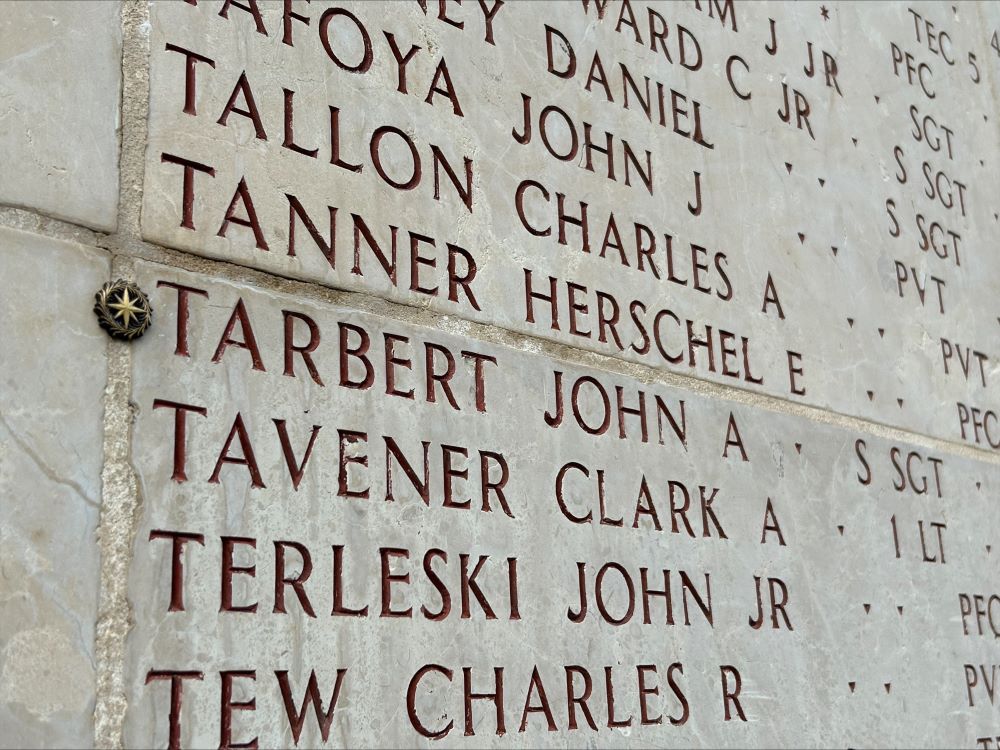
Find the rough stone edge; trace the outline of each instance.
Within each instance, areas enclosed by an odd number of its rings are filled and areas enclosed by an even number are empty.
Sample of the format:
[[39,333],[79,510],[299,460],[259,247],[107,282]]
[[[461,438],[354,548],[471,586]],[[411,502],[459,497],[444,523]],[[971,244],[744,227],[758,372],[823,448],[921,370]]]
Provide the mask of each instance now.
[[[123,748],[125,715],[128,704],[125,669],[126,638],[134,620],[128,594],[128,574],[141,501],[136,474],[131,462],[131,441],[135,410],[130,398],[132,389],[132,359],[129,344],[111,340],[108,345],[108,380],[105,392],[101,517],[98,535],[101,555],[100,590],[95,649],[97,664],[94,746],[101,748]],[[116,234],[96,237],[96,244],[112,252],[112,278],[133,278],[135,263],[128,252],[139,239],[147,127],[149,83],[149,8],[146,0],[124,0],[121,7],[122,41],[121,121],[119,157],[119,199]]]

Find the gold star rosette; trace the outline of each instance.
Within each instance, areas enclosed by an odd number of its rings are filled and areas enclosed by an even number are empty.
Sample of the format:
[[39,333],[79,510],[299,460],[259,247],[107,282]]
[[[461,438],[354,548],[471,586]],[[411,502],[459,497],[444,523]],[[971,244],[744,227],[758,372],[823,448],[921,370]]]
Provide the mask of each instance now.
[[152,311],[148,298],[135,283],[120,279],[105,284],[95,296],[96,302],[94,309],[100,325],[114,338],[129,340],[139,337],[146,331],[151,323]]

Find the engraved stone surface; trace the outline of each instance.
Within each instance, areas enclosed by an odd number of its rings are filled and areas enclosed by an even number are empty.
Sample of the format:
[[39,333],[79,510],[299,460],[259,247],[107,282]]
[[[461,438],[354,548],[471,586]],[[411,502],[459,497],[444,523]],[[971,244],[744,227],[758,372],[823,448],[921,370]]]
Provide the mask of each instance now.
[[0,153],[4,154],[3,172],[0,176],[0,203],[40,211],[54,217],[103,230],[115,229],[118,198],[118,133],[121,86],[121,40],[120,3],[115,0],[92,2],[60,1],[0,2]]
[[435,736],[443,746],[970,746],[996,729],[995,676],[1000,538],[1000,474],[996,466],[603,371],[408,323],[140,262],[135,275],[160,315],[157,325],[135,345],[133,458],[143,497],[129,582],[135,625],[127,641],[127,746],[215,746],[257,741],[262,746],[414,747]]
[[100,575],[96,533],[101,486],[103,390],[106,382],[105,335],[96,324],[91,310],[94,292],[109,276],[109,258],[95,249],[0,228],[0,272],[5,284],[0,310],[3,350],[0,366],[0,624],[0,747],[69,747],[92,743],[94,699],[94,636]]
[[[1000,750],[1000,2],[770,2],[622,0],[205,0],[0,3],[0,601],[0,747],[961,747]],[[138,334],[113,343],[97,324],[94,292],[116,280],[147,293],[153,318],[119,295]]]
[[755,3],[594,3],[314,3],[284,11],[281,5],[153,3],[151,18],[151,98],[142,232],[148,240],[288,276],[375,294],[647,364],[994,450],[1000,448],[996,385],[1000,328],[999,181],[992,179],[1000,159],[999,54],[990,42],[1000,18],[997,4]]

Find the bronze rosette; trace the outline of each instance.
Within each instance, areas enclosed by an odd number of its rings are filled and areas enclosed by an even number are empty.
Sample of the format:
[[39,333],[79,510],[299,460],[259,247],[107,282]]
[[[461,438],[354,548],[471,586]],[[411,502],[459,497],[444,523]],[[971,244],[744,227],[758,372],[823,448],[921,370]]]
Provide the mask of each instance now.
[[130,341],[143,335],[152,322],[152,309],[147,296],[135,283],[120,279],[116,281],[107,283],[96,293],[94,311],[97,315],[100,326],[113,338]]

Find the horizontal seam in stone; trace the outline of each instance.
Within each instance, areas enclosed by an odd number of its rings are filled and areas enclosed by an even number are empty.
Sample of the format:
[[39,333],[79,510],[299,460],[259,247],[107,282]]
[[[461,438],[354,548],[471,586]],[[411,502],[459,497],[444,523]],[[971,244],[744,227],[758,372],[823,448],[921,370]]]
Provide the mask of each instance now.
[[[291,294],[311,302],[331,304],[399,322],[413,324],[532,354],[541,354],[572,364],[630,377],[645,383],[659,383],[708,397],[720,398],[736,403],[887,438],[941,450],[985,463],[1000,465],[1000,454],[962,442],[919,432],[867,418],[713,381],[697,376],[665,370],[511,329],[501,325],[477,321],[357,290],[349,290],[262,270],[232,261],[206,257],[190,251],[163,246],[130,236],[128,232],[108,234],[94,232],[97,246],[119,255],[233,283],[252,285],[263,291]],[[58,225],[78,226],[54,219]],[[48,219],[46,215],[27,212]]]

